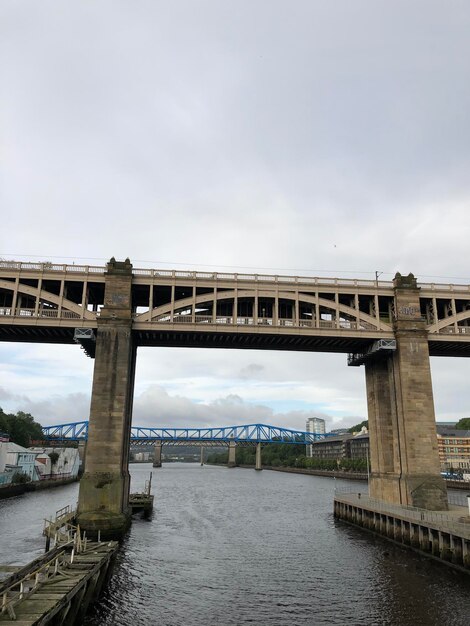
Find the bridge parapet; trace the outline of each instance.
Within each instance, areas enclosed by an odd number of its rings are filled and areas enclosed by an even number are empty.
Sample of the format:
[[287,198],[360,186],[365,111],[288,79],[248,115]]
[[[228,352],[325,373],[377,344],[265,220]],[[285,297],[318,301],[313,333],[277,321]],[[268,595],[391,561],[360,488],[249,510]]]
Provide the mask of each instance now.
[[[374,341],[393,338],[393,327],[397,314],[393,282],[365,279],[275,275],[263,274],[131,268],[131,328],[137,345],[202,346],[320,351],[364,353]],[[100,266],[0,261],[0,340],[73,343],[75,328],[96,329],[105,303],[106,267]],[[470,285],[415,282],[419,292],[419,315],[425,320],[431,355],[448,354],[470,355]]]

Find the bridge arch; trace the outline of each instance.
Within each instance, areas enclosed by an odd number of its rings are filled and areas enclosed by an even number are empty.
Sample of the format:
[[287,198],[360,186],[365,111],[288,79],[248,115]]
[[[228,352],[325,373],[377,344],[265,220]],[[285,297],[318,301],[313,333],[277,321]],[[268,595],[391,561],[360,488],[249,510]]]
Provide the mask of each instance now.
[[[269,290],[260,290],[255,294],[250,290],[231,290],[215,293],[213,297],[208,298],[208,294],[202,294],[167,303],[151,310],[140,314],[135,317],[135,321],[151,321],[163,316],[169,316],[173,313],[193,306],[244,298],[251,298],[255,303],[255,297],[262,298],[271,298],[289,300],[295,305],[296,299],[294,293],[290,291],[279,291],[275,294]],[[359,320],[369,327],[380,330],[391,331],[391,325],[380,320],[359,310],[341,303],[337,303],[323,298],[301,293],[299,297],[299,304],[304,303],[330,310],[333,314],[337,311],[353,321]]]
[[5,290],[19,293],[33,297],[36,301],[39,300],[39,305],[42,302],[57,305],[57,310],[60,308],[66,311],[77,314],[78,318],[82,318],[88,320],[96,320],[96,313],[82,308],[83,307],[65,298],[38,288],[20,283],[16,284],[6,280],[0,279],[0,290]]
[[453,327],[460,322],[464,321],[468,321],[469,323],[468,325],[463,325],[460,327],[468,328],[468,332],[470,333],[470,313],[470,309],[469,309],[448,317],[446,317],[434,323],[427,326],[427,329],[430,334],[437,333],[448,327]]

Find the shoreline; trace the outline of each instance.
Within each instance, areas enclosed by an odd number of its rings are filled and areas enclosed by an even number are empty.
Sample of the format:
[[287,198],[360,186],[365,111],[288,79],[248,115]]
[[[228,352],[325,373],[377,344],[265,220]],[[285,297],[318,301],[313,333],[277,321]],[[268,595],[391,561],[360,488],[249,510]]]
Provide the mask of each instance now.
[[52,479],[41,481],[35,481],[27,483],[5,485],[0,487],[0,500],[21,495],[27,492],[32,492],[67,485],[80,480],[79,476],[66,478],[56,480]]

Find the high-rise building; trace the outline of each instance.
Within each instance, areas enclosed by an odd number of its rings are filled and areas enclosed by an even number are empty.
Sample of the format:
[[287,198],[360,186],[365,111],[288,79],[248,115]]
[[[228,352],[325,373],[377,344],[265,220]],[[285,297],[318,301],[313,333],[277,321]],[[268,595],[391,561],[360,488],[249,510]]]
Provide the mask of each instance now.
[[[325,429],[325,420],[321,418],[312,417],[307,419],[306,424],[306,432],[320,434],[325,434],[326,430]],[[312,445],[310,444],[306,446],[306,454],[308,457],[312,457]]]

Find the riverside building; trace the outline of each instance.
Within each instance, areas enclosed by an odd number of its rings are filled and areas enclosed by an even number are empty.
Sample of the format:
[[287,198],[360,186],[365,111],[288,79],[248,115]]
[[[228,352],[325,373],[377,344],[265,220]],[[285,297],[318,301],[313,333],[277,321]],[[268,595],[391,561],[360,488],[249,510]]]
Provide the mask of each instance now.
[[[312,417],[307,419],[306,424],[306,432],[318,434],[325,434],[326,431],[325,426],[325,420],[321,418],[316,417]],[[307,457],[312,457],[312,444],[306,446],[306,453]]]

